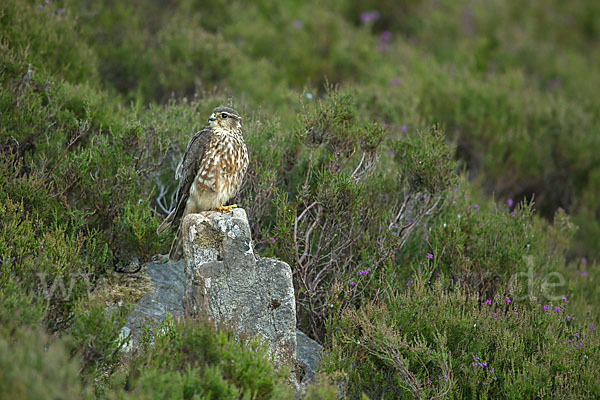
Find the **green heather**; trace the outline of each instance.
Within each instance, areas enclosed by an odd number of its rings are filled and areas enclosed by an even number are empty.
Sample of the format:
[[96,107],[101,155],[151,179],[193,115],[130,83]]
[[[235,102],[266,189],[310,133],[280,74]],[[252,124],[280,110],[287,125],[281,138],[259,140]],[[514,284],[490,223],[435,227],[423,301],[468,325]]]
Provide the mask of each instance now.
[[159,1],[5,0],[0,5],[0,398],[55,399],[242,399],[295,398],[284,371],[275,372],[263,348],[252,340],[240,345],[228,329],[197,320],[167,321],[132,356],[123,356],[120,329],[139,294],[126,270],[170,249],[171,233],[155,234],[175,187],[174,170],[191,135],[205,125],[210,109],[229,104],[242,114],[251,162],[242,191],[234,201],[247,209],[258,254],[288,261],[294,273],[299,328],[324,345],[319,377],[304,395],[308,399],[330,399],[341,389],[349,399],[441,398],[446,399],[587,399],[600,397],[600,290],[600,2],[551,0],[325,1],[260,0],[255,2],[182,0]]

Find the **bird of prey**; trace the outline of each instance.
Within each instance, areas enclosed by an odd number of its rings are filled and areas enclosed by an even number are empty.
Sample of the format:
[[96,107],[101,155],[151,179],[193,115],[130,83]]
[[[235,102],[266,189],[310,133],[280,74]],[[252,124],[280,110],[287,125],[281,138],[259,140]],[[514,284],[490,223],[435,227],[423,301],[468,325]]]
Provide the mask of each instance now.
[[181,259],[183,252],[183,241],[180,223],[187,214],[211,210],[225,211],[230,213],[237,205],[224,206],[235,195],[241,186],[249,161],[247,148],[242,135],[242,120],[239,114],[231,108],[225,107],[217,107],[212,112],[208,120],[209,126],[195,134],[188,143],[184,154],[176,170],[175,177],[179,182],[176,197],[176,206],[157,229],[158,234],[171,226],[178,231],[170,249],[169,258],[174,261]]

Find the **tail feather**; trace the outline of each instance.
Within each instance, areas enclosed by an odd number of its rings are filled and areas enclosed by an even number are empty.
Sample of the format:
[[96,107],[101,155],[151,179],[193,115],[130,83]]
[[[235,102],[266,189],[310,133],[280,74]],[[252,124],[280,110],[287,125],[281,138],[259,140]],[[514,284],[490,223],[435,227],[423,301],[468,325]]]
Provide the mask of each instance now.
[[181,226],[177,231],[175,239],[173,240],[169,255],[169,259],[172,261],[179,261],[183,256],[183,242]]
[[173,210],[164,220],[161,224],[157,229],[157,234],[159,234],[171,226],[173,222],[175,215],[175,211],[177,210]]

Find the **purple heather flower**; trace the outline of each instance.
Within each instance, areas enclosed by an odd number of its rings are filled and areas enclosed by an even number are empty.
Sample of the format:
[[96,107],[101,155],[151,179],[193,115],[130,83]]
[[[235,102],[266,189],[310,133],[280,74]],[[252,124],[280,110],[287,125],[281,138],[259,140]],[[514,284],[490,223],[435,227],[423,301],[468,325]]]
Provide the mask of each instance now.
[[384,228],[384,226],[382,225],[380,225],[379,229],[381,232]]
[[509,198],[507,202],[509,208],[510,207],[512,208],[514,204],[513,200]]
[[484,361],[482,363],[484,367],[487,367],[487,363],[488,362]]
[[581,263],[583,264],[587,264],[587,259],[586,257],[582,257],[581,259]]
[[558,314],[559,313],[561,312],[561,308],[560,307],[556,307],[555,310]]
[[579,342],[579,346],[582,346],[583,345],[582,342]]
[[493,373],[495,372],[495,369],[493,368],[491,368],[490,372]]
[[388,155],[391,156],[395,155],[394,154],[394,152],[390,150],[389,152],[388,150]]
[[480,208],[478,204],[476,204],[473,206],[478,212]]
[[61,8],[56,11],[57,15],[60,15],[65,14],[66,10],[66,8],[64,7],[62,8]]
[[427,258],[429,259],[433,259],[433,254],[431,253],[427,253]]
[[571,336],[579,338],[579,334],[577,333],[575,333]]
[[495,382],[497,379],[497,377],[495,376],[493,378]]
[[398,77],[395,78],[391,80],[389,84],[391,86],[397,86],[401,84],[402,83],[402,79]]
[[349,283],[350,286],[355,286],[355,282],[351,281]]
[[506,301],[507,304],[511,303],[511,301],[507,296]]
[[547,88],[552,90],[558,88],[562,85],[562,80],[559,78],[553,78],[555,79],[551,79],[547,84]]
[[428,239],[425,237],[423,237],[422,240],[424,242]]
[[515,217],[515,212],[514,210],[511,214],[512,217]]
[[45,2],[48,6],[50,4],[50,0],[45,0]]
[[300,20],[297,19],[292,22],[292,26],[297,29],[299,29],[303,27],[303,22]]
[[391,32],[389,31],[385,31],[381,33],[379,37],[381,41],[387,42],[391,40],[392,36]]
[[589,328],[591,331],[593,329],[594,325],[593,323],[590,323]]
[[403,132],[407,132],[407,127],[406,125],[402,125],[401,130]]
[[379,11],[375,10],[373,11],[363,12],[360,17],[361,21],[365,24],[376,21],[380,18],[380,14]]
[[570,321],[571,320],[571,316],[567,316],[567,321]]
[[588,275],[587,271],[582,271],[581,273],[581,277],[583,278],[587,277],[587,273]]
[[271,243],[274,243],[275,242],[275,238],[273,237],[270,238]]
[[543,307],[545,311],[546,309],[546,311],[549,310],[550,307],[551,306],[547,305]]
[[568,301],[566,297],[563,297],[562,299],[566,304]]
[[490,305],[492,305],[492,301],[489,299],[485,301],[485,304]]
[[494,312],[493,315],[494,319],[495,318],[497,317],[497,313]]
[[518,316],[519,315],[518,312],[515,312],[515,316]]

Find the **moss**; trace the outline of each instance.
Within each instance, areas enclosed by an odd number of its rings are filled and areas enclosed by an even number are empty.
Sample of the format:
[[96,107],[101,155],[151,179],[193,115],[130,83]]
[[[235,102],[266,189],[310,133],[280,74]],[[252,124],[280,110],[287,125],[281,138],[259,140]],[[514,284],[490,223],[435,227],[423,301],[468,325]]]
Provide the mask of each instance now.
[[[135,303],[141,299],[146,293],[153,289],[153,285],[151,279],[146,273],[146,267],[144,266],[134,274],[110,272],[99,280],[94,291],[94,297],[102,300],[111,305],[115,305],[124,303]],[[132,270],[137,270],[137,266],[134,265]]]

